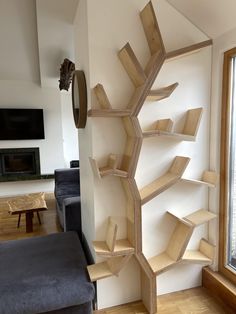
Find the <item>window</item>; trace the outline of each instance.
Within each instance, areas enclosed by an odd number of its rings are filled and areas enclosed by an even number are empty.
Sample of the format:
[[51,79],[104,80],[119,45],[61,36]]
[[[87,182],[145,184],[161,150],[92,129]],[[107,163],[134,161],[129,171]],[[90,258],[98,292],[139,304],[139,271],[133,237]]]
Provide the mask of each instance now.
[[228,51],[224,54],[223,83],[222,102],[221,152],[221,175],[220,198],[220,250],[219,269],[223,274],[236,283],[236,48]]

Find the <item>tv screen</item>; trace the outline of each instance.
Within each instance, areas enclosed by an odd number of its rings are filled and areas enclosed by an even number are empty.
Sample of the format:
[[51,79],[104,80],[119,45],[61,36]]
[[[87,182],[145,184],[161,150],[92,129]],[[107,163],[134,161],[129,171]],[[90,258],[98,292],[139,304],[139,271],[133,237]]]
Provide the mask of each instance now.
[[45,139],[44,130],[43,109],[8,109],[2,108],[0,111],[0,140],[18,140],[41,139]]

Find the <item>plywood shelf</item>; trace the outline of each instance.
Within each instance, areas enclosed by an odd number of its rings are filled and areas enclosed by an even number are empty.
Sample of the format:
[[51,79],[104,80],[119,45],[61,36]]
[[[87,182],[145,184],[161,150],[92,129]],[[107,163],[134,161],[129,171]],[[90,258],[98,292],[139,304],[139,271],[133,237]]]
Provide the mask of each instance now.
[[211,39],[209,40],[203,41],[199,43],[195,44],[179,49],[169,52],[166,53],[166,59],[167,61],[174,60],[180,57],[181,57],[194,53],[198,52],[201,49],[210,46],[212,46],[213,42]]
[[97,255],[100,255],[105,257],[120,256],[128,255],[134,253],[134,249],[128,240],[129,239],[117,239],[118,226],[114,218],[110,217],[108,219],[106,237],[105,241],[93,241],[93,243],[94,249]]
[[142,85],[146,82],[147,78],[145,73],[135,55],[129,43],[127,43],[119,52],[118,54],[119,58],[125,69],[128,75],[136,88]]
[[178,219],[176,226],[169,241],[168,245],[166,250],[160,254],[149,259],[147,259],[154,273],[158,275],[162,273],[175,265],[180,261],[185,251],[190,238],[193,232],[193,228],[192,224],[191,224],[186,221],[180,220]]
[[128,175],[127,171],[125,171],[121,169],[119,169],[121,162],[121,156],[116,155],[114,154],[110,154],[108,158],[107,165],[108,166],[100,167],[99,169],[99,167],[96,160],[92,158],[89,158],[91,166],[95,176],[99,178],[100,180],[102,177],[109,176],[116,176],[124,178],[126,178]]
[[144,9],[140,12],[140,16],[142,23],[143,27],[151,54],[152,56],[159,53],[163,51],[165,52],[165,50],[163,42],[158,25],[153,7],[151,1],[144,7]]
[[200,243],[199,248],[198,250],[186,250],[182,258],[182,262],[187,263],[201,264],[205,266],[208,265],[212,264],[215,254],[215,246],[211,244],[207,241],[205,239],[201,239]]
[[176,156],[171,166],[168,171],[157,179],[140,190],[140,193],[141,203],[144,204],[152,199],[170,187],[174,184],[180,179],[186,168],[190,160],[188,157]]
[[88,112],[88,116],[91,117],[101,117],[110,118],[119,117],[119,118],[123,117],[130,116],[131,112],[132,111],[127,109],[122,110],[118,109],[90,109]]
[[217,184],[218,180],[218,174],[216,172],[212,171],[204,171],[201,179],[200,180],[196,180],[192,179],[183,178],[180,180],[194,184],[200,185],[204,185],[209,187],[211,188],[215,188]]
[[191,214],[184,217],[184,219],[188,221],[194,225],[195,226],[196,226],[209,222],[209,221],[214,219],[218,216],[213,213],[209,211],[202,209],[199,210]]
[[93,243],[94,249],[97,255],[100,255],[106,257],[128,255],[134,253],[134,248],[127,239],[119,239],[121,240],[116,240],[115,244],[114,249],[113,251],[110,251],[105,241],[93,241]]
[[106,261],[87,266],[87,268],[89,275],[90,279],[92,282],[113,276],[117,276],[122,269],[128,262],[132,255],[126,255],[124,256],[112,257],[107,260]]
[[166,98],[170,97],[170,96],[177,87],[180,84],[176,83],[171,85],[170,85],[166,87],[155,90],[150,90],[146,99],[148,101],[159,101]]
[[171,138],[174,138],[181,141],[195,141],[196,139],[197,134],[202,114],[203,109],[201,108],[194,108],[196,109],[191,109],[187,111],[185,119],[185,121],[183,129],[181,133],[178,133],[172,132],[173,122],[171,119],[162,119],[157,121],[156,125],[154,130],[144,131],[143,133],[143,137],[145,138],[157,136],[163,136]]
[[182,217],[172,211],[168,211],[167,213],[172,216],[179,220],[186,221],[189,223],[190,223],[195,227],[208,222],[211,220],[216,218],[218,216],[213,213],[207,210],[201,209],[198,210],[186,216]]

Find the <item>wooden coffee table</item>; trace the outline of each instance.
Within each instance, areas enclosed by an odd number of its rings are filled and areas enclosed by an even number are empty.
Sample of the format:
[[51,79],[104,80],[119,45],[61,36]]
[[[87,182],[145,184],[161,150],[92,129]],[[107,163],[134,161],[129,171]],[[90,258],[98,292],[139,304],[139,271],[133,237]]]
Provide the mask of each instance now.
[[18,221],[18,225],[17,225],[19,228],[21,215],[25,213],[26,217],[26,233],[33,232],[33,220],[34,212],[36,212],[38,217],[39,223],[41,224],[39,213],[41,211],[47,210],[47,206],[45,200],[45,193],[41,192],[39,193],[33,193],[21,196],[15,197],[9,201],[8,200],[9,210],[9,214],[14,215],[19,215]]

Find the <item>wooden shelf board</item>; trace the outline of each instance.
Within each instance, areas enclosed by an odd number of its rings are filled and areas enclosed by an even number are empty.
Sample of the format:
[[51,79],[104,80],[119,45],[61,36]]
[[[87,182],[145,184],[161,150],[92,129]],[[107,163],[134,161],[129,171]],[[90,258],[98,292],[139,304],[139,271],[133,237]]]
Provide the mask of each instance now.
[[105,118],[114,117],[121,117],[130,116],[131,112],[131,110],[127,109],[121,110],[123,109],[90,109],[88,112],[88,116],[91,117],[107,117]]
[[131,246],[130,242],[126,239],[122,239],[120,240],[116,240],[113,253],[110,251],[105,241],[93,241],[94,249],[97,255],[105,256],[109,257],[114,256],[120,256],[129,255],[134,253],[134,247]]
[[144,8],[140,13],[140,16],[144,30],[147,40],[151,54],[152,55],[161,50],[165,51],[162,39],[158,25],[153,6],[151,0]]
[[118,169],[114,169],[107,167],[101,167],[103,168],[99,168],[99,170],[101,177],[110,176],[117,176],[125,178],[128,176],[128,173],[125,171]]
[[155,180],[143,188],[139,191],[141,200],[141,203],[144,204],[164,191],[170,187],[174,184],[180,179],[190,160],[190,158],[181,156],[176,156],[173,161],[169,169],[166,173]]
[[174,174],[167,172],[167,173],[161,176],[157,179],[151,183],[140,190],[140,195],[142,204],[144,204],[161,193],[162,192],[167,189],[178,181],[180,177]]
[[151,130],[149,131],[144,131],[143,133],[143,137],[146,138],[158,136],[163,136],[178,140],[183,141],[194,141],[197,139],[193,136],[177,133],[169,132],[158,130]]
[[111,271],[107,263],[108,262],[101,262],[96,264],[87,266],[87,268],[89,275],[90,279],[92,282],[109,277],[113,276],[114,275]]
[[139,87],[145,83],[147,78],[145,73],[140,64],[129,43],[127,43],[118,53],[119,58],[123,66],[134,85],[135,87]]
[[213,41],[211,40],[208,40],[195,44],[179,49],[169,52],[166,53],[166,59],[167,61],[172,60],[178,57],[184,56],[184,55],[196,52],[201,49],[212,45],[213,43]]
[[209,221],[216,218],[218,216],[213,213],[203,209],[201,209],[189,215],[184,217],[184,219],[185,219],[191,223],[196,226],[200,225]]
[[182,258],[182,261],[188,263],[199,264],[206,265],[204,266],[212,264],[212,260],[202,253],[200,251],[196,250],[186,250]]
[[158,101],[166,98],[170,96],[179,84],[177,83],[175,83],[166,87],[155,90],[151,90],[148,95],[146,99],[148,101]]
[[97,99],[101,107],[101,108],[111,110],[112,108],[112,107],[106,93],[102,84],[98,84],[93,88],[95,89],[93,89]]
[[187,182],[192,183],[198,185],[203,185],[207,186],[211,188],[215,188],[215,185],[210,183],[199,180],[189,179],[185,178],[181,178],[181,180]]
[[149,263],[153,271],[156,275],[160,274],[165,271],[172,267],[177,263],[167,255],[169,254],[165,253],[162,253],[149,259],[148,258],[148,263]]

